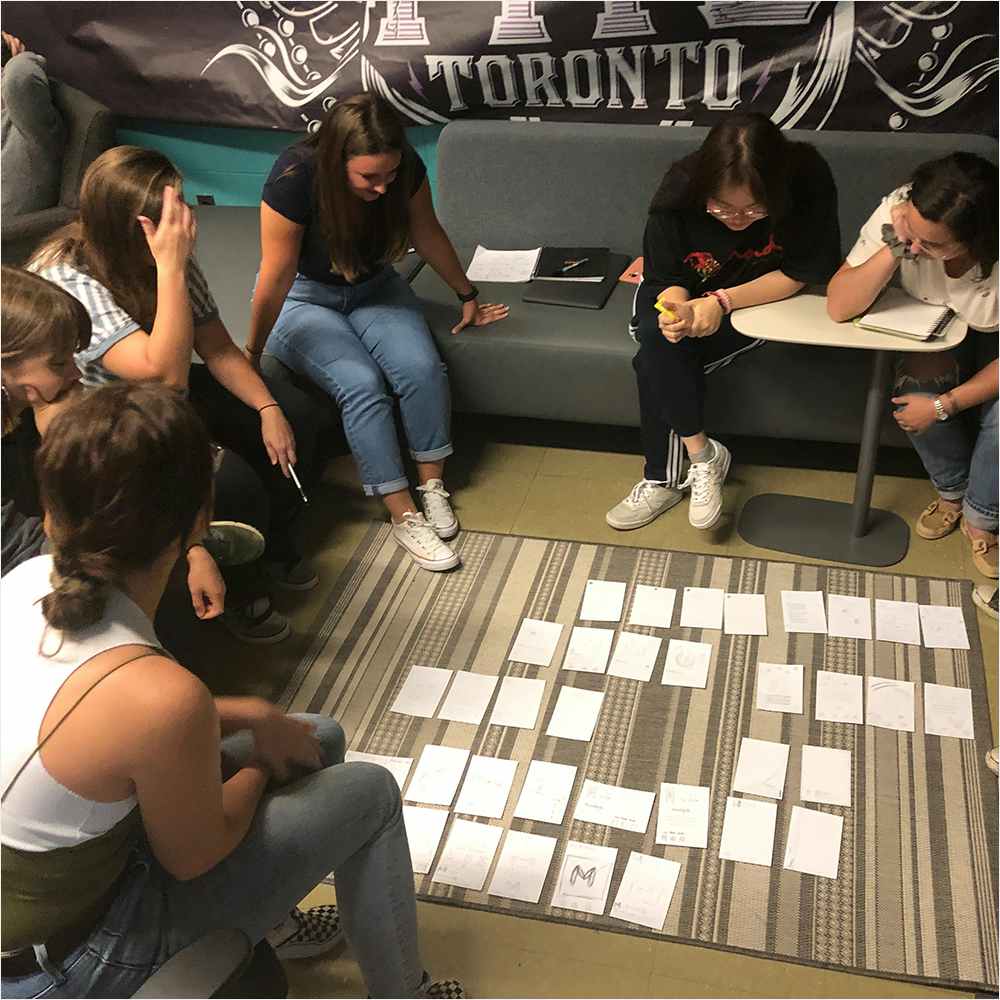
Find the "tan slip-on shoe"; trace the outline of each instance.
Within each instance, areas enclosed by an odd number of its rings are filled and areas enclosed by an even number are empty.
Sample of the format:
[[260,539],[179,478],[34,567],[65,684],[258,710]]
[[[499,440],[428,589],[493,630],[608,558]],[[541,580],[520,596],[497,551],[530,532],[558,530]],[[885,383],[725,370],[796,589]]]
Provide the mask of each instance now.
[[923,511],[918,518],[915,527],[916,533],[921,537],[928,540],[936,540],[946,536],[957,528],[961,519],[961,510],[954,510],[941,505],[940,500],[933,500]]

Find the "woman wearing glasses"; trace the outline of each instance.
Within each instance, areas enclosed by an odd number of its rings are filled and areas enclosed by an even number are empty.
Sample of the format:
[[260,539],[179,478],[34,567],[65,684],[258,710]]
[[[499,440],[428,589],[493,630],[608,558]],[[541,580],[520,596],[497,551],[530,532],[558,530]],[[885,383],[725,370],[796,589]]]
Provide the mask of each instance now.
[[[825,283],[839,265],[840,249],[836,188],[827,164],[811,145],[789,142],[769,119],[759,114],[733,116],[713,128],[698,151],[671,166],[652,200],[644,238],[644,277],[635,295],[631,331],[640,346],[632,364],[637,376],[645,467],[643,478],[607,515],[607,523],[621,531],[643,526],[680,501],[686,488],[691,487],[689,519],[694,528],[709,529],[717,523],[722,511],[722,487],[730,465],[730,451],[706,435],[704,421],[705,375],[763,342],[745,337],[734,329],[729,316],[733,310],[787,298],[809,283]],[[686,478],[681,478],[685,455],[691,463]]]

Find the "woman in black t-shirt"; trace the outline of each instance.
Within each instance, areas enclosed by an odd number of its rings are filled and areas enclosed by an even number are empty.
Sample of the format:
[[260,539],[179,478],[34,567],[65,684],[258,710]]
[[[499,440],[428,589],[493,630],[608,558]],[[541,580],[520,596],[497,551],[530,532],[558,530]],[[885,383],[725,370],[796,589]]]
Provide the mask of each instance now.
[[[481,304],[434,212],[424,164],[407,142],[401,124],[390,106],[376,95],[360,95],[335,104],[316,134],[286,150],[277,160],[263,189],[261,212],[262,262],[253,301],[248,353],[256,362],[265,348],[288,367],[319,385],[340,407],[347,439],[359,468],[365,494],[381,497],[391,516],[394,537],[423,569],[442,570],[457,566],[460,558],[446,542],[459,531],[443,482],[444,459],[451,454],[449,389],[446,372],[411,288],[390,266],[412,245],[457,294],[463,315],[453,334],[470,325],[481,326],[505,317],[506,306]],[[422,513],[414,503],[400,453],[394,421],[392,394],[398,395],[407,438],[419,475]]]
[[[755,114],[733,116],[713,128],[699,150],[670,167],[653,199],[644,235],[644,277],[636,293],[632,332],[640,347],[632,363],[637,375],[645,465],[644,476],[625,499],[607,513],[607,523],[622,531],[645,525],[681,500],[683,488],[691,487],[689,522],[697,528],[712,528],[722,513],[722,486],[730,466],[730,453],[722,444],[707,437],[704,426],[705,375],[762,343],[734,331],[729,314],[736,309],[787,298],[809,283],[824,283],[839,265],[840,247],[836,190],[828,165],[811,145],[789,142],[768,118]],[[691,463],[686,480],[680,481],[685,453]]]

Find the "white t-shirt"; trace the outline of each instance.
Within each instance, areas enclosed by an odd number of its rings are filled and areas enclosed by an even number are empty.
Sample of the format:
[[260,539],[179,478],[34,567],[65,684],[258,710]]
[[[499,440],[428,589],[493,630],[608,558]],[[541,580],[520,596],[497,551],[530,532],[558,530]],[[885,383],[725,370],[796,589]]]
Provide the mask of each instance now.
[[[901,260],[899,275],[903,288],[911,295],[926,302],[949,307],[974,330],[992,332],[998,329],[998,289],[997,266],[993,267],[991,274],[985,278],[979,278],[979,265],[974,265],[962,276],[955,278],[946,275],[944,261],[921,255],[914,260]],[[909,190],[909,186],[902,186],[886,196],[861,229],[858,239],[845,260],[852,267],[860,266],[883,247],[882,226],[891,223],[891,208],[904,200]]]

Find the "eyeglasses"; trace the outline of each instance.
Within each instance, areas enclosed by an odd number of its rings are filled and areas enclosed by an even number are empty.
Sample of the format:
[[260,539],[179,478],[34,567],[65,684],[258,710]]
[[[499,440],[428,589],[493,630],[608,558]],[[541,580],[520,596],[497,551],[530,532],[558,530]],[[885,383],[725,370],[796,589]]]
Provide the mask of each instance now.
[[745,209],[736,209],[720,206],[710,198],[706,205],[706,211],[712,216],[721,220],[732,219],[750,219],[757,220],[765,217],[769,214],[766,208],[752,206]]

